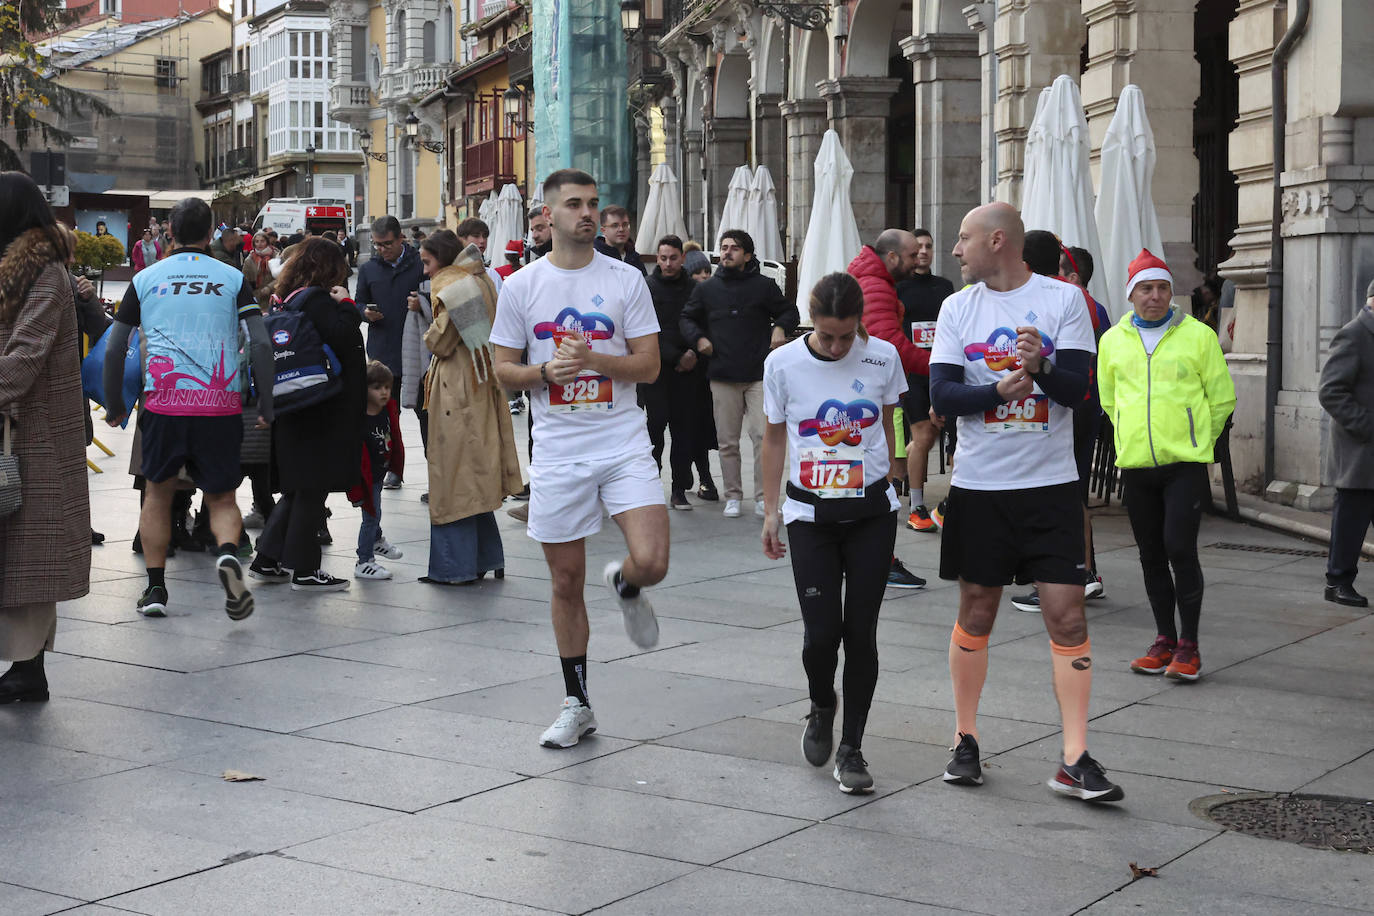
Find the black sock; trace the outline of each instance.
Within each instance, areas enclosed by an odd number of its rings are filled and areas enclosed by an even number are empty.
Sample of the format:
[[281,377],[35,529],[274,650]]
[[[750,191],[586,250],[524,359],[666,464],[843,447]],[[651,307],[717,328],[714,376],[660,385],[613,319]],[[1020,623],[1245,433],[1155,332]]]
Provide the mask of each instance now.
[[584,705],[590,706],[586,688],[586,655],[574,657],[561,657],[560,661],[565,682],[565,695],[575,697]]
[[226,542],[219,545],[218,550],[218,556],[232,555],[236,556],[238,548],[236,544]]
[[146,569],[149,587],[165,587],[165,581],[164,577],[165,571],[165,567],[149,567]]
[[638,596],[640,592],[640,588],[627,582],[623,577],[620,571],[616,571],[614,578],[614,583],[617,594],[621,597],[629,599]]

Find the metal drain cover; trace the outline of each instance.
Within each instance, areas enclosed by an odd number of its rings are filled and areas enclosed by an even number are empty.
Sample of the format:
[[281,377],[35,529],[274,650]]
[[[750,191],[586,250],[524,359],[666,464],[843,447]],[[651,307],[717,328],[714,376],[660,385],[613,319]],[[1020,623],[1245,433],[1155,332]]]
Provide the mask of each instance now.
[[1189,807],[1194,814],[1225,828],[1246,835],[1292,843],[1312,848],[1374,854],[1374,800],[1320,795],[1279,793],[1245,793],[1208,796],[1194,800]]

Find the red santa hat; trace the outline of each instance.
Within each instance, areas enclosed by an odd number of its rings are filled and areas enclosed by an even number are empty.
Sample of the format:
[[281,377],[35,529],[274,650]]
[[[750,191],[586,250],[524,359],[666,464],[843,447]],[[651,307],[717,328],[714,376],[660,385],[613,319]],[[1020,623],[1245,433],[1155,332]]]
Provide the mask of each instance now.
[[1162,279],[1168,281],[1172,287],[1174,279],[1165,262],[1151,253],[1146,249],[1142,249],[1140,253],[1129,265],[1126,295],[1128,299],[1136,285],[1145,281]]

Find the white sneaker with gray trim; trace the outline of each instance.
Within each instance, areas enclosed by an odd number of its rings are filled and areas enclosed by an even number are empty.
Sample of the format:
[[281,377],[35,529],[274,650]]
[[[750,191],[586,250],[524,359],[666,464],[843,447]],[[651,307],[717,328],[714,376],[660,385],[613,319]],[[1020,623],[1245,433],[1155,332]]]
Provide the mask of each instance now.
[[574,697],[570,696],[565,698],[558,717],[555,721],[542,735],[540,740],[541,746],[553,748],[566,748],[575,746],[583,736],[596,732],[597,724],[592,710]]
[[642,590],[634,596],[628,598],[621,595],[615,584],[615,580],[623,565],[618,561],[612,561],[605,566],[603,574],[606,584],[616,598],[623,613],[626,633],[632,642],[641,649],[651,648],[659,642],[659,625],[651,605]]

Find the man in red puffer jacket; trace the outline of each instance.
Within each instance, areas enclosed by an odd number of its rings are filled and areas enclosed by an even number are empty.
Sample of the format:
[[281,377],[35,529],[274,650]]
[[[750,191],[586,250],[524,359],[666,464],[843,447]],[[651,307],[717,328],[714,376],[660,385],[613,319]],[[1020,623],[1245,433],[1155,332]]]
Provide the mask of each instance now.
[[[887,341],[896,347],[905,373],[929,375],[929,351],[917,347],[904,333],[904,308],[897,297],[896,283],[910,276],[916,267],[918,245],[916,237],[910,232],[900,229],[886,229],[849,264],[847,272],[857,280],[863,292],[864,304],[862,324],[871,336]],[[892,587],[919,588],[925,584],[923,580],[908,571],[894,555],[887,583]]]

